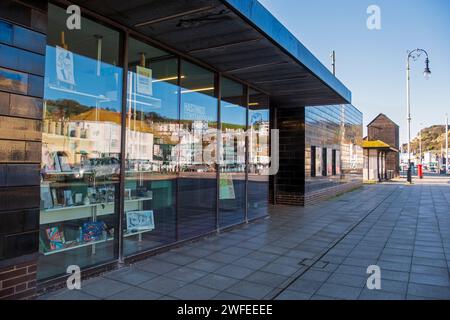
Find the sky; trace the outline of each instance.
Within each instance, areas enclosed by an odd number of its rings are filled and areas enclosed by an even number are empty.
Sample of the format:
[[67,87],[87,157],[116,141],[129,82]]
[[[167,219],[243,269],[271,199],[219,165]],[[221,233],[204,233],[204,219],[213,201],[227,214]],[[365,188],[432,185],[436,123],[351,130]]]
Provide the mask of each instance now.
[[[425,80],[423,76],[425,65],[424,56],[411,63],[411,91],[412,137],[416,136],[420,129],[435,124],[445,124],[445,114],[450,112],[450,1],[445,0],[287,0],[258,0],[281,22],[325,65],[331,69],[330,52],[336,50],[336,75],[352,92],[352,102],[364,115],[364,127],[380,113],[384,113],[400,126],[400,138],[403,143],[407,142],[406,109],[406,63],[407,51],[419,48],[425,49],[429,53],[432,76],[430,80]],[[368,14],[366,9],[371,5],[377,5],[381,11],[381,30],[368,30],[367,25]]]

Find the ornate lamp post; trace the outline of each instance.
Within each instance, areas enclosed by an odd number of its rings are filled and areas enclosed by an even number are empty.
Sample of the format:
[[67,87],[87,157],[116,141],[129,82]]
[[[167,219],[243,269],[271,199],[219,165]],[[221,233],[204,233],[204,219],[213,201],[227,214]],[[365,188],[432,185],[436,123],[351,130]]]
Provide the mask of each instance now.
[[426,57],[424,75],[425,79],[429,79],[431,76],[431,72],[429,66],[429,58],[428,54],[425,50],[421,49],[416,49],[409,52],[407,58],[407,115],[408,137],[408,145],[407,149],[408,155],[408,162],[407,181],[412,184],[411,151],[410,147],[411,137],[411,107],[410,103],[411,97],[410,82],[410,60],[417,61],[423,53]]

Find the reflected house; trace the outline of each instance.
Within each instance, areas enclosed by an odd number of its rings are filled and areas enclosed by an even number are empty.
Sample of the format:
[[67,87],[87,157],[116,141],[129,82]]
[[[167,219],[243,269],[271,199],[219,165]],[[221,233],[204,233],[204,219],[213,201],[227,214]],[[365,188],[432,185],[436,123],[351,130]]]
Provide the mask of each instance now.
[[[81,163],[82,157],[88,155],[93,158],[108,157],[113,157],[120,154],[121,117],[120,113],[103,110],[91,110],[74,116],[69,121],[61,120],[45,119],[43,127],[43,139],[46,143],[48,152],[62,152],[66,153],[71,164]],[[136,125],[135,121],[134,129],[126,131],[127,139],[131,142],[127,146],[127,152],[130,160],[137,160],[144,159],[152,161],[153,151],[153,134],[145,131],[150,129],[146,125],[140,122]]]
[[[63,4],[81,5],[81,30],[69,30],[66,25],[67,13],[60,1],[33,1],[3,0],[0,9],[0,57],[0,88],[0,279],[12,284],[0,292],[0,298],[24,298],[36,295],[38,287],[43,289],[65,282],[67,265],[78,265],[86,276],[119,266],[119,262],[130,263],[171,247],[267,216],[277,210],[277,205],[308,205],[360,186],[362,182],[362,114],[351,103],[351,92],[267,10],[256,0],[206,0],[190,1],[168,0],[112,2],[98,1],[67,1]],[[22,283],[8,272],[12,267],[35,271]],[[279,169],[270,176],[269,168]]]

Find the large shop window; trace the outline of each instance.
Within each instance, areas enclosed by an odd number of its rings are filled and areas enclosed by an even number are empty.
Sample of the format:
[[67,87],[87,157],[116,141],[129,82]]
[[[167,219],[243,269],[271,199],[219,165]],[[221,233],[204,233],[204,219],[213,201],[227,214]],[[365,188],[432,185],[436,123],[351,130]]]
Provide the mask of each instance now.
[[126,166],[124,192],[124,220],[123,224],[124,248],[124,254],[127,255],[157,247],[176,241],[176,188],[178,148],[178,90],[178,58],[134,39],[129,38],[128,85],[126,112]]
[[269,199],[269,179],[270,157],[270,124],[269,97],[254,90],[250,90],[249,97],[248,135],[249,144],[248,157],[249,166],[248,171],[248,218],[252,219],[263,216],[268,215]]
[[181,64],[180,112],[179,159],[180,171],[178,185],[178,234],[180,239],[188,239],[216,229],[217,186],[216,153],[217,149],[218,109],[215,86],[215,74],[212,72],[183,60]]
[[67,13],[62,9],[49,4],[48,13],[49,18],[48,41],[46,52],[45,93],[41,181],[40,250],[38,278],[45,278],[66,273],[67,266],[76,265],[83,267],[99,264],[116,258],[115,242],[118,238],[119,178],[120,173],[122,70],[119,65],[119,33],[85,18],[81,21],[83,28],[71,31],[66,28]]
[[221,80],[221,104],[220,111],[221,127],[219,175],[219,227],[226,227],[245,221],[245,207],[246,199],[245,164],[246,158],[245,153],[246,117],[247,115],[246,102],[243,85],[223,77]]

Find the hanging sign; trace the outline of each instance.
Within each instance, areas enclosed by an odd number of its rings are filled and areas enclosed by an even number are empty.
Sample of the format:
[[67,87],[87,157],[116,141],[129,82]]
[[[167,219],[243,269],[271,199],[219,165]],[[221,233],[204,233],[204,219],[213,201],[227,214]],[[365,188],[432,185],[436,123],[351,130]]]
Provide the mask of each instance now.
[[74,66],[73,53],[61,47],[57,46],[56,49],[56,69],[57,79],[62,82],[69,83],[67,84],[75,85],[74,72]]
[[138,66],[137,67],[136,71],[137,79],[137,88],[136,90],[138,94],[149,95],[153,95],[152,84],[152,70],[144,67]]

